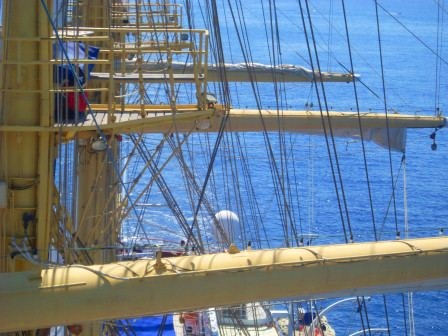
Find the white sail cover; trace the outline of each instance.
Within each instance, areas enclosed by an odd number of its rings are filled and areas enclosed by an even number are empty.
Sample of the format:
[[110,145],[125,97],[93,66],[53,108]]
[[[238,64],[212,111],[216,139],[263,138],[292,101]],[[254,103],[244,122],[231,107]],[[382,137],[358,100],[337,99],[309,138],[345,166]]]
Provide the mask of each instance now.
[[[406,147],[407,129],[405,128],[389,128],[389,130],[386,128],[363,128],[363,139],[366,141],[371,141],[384,148],[399,152],[404,152]],[[339,137],[345,137],[357,139],[361,139],[359,129],[333,129],[333,135]]]

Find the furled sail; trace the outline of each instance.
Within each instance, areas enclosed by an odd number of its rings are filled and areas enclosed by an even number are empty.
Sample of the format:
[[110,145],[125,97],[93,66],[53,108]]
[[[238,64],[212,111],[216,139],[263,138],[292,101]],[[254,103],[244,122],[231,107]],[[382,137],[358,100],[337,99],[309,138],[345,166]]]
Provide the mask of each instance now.
[[[312,82],[315,75],[317,81],[321,80],[327,82],[350,82],[354,79],[359,79],[359,75],[353,75],[349,73],[323,72],[320,74],[304,67],[292,64],[270,65],[259,63],[225,63],[224,65],[212,64],[208,64],[207,73],[207,78],[210,82],[222,80],[220,73],[225,72],[225,79],[230,82],[248,82],[252,81],[263,82],[271,82],[275,81],[290,82]],[[175,73],[190,73],[194,71],[194,64],[191,63],[159,61],[161,62],[147,62],[142,65],[142,70],[150,72],[160,72],[172,70]],[[136,58],[126,62],[126,71],[131,71],[135,70]]]

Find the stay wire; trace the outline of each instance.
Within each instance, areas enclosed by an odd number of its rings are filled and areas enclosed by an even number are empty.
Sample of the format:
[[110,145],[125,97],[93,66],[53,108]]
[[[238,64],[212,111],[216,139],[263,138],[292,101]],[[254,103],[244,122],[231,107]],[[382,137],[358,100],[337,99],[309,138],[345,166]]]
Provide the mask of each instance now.
[[[375,214],[373,210],[372,190],[370,184],[369,169],[368,171],[366,151],[364,142],[364,138],[361,120],[361,117],[359,105],[358,92],[356,84],[356,80],[353,80],[353,88],[355,96],[356,108],[358,115],[358,123],[361,141],[362,152],[363,156],[364,164],[364,171],[366,175],[368,193],[369,197],[370,213],[371,213],[373,230],[375,238],[375,241],[378,241],[378,237],[376,227],[375,218]],[[350,35],[348,29],[347,16],[347,12],[345,6],[345,2],[346,1],[342,0],[342,8],[344,16],[344,21],[348,52],[349,52],[350,64],[351,73],[354,74],[355,72],[353,64],[353,59],[350,41]],[[364,311],[366,318],[367,326],[370,334],[370,323],[368,311],[366,303],[364,296],[362,298],[362,302],[364,306]],[[359,297],[358,300],[359,303]]]
[[419,37],[408,28],[391,13],[386,9],[378,3],[378,0],[375,0],[375,4],[380,8],[393,19],[407,31],[414,37],[432,53],[442,62],[448,65],[448,61],[447,61],[439,54],[435,51]]
[[[325,16],[321,13],[318,7],[313,6],[313,11],[316,11],[320,15],[323,20],[327,21],[332,28],[332,32],[336,32],[344,40],[344,34],[340,33],[337,27],[332,24],[330,20],[327,20]],[[380,77],[380,75],[372,65],[352,46],[352,50],[356,53],[359,58],[362,59],[371,70]],[[355,79],[361,84],[371,93],[377,98],[381,100],[380,96],[364,82],[362,78],[359,77]],[[331,54],[333,58],[345,71],[349,72],[348,68],[340,61],[339,61],[337,56],[329,49],[328,49]],[[399,92],[392,87],[389,87],[389,90],[392,91],[399,97],[403,100]],[[318,31],[317,33],[321,40],[325,43],[324,39]],[[326,48],[329,48],[328,44]]]
[[386,322],[387,332],[389,336],[391,335],[391,330],[389,317],[389,313],[387,301],[387,298],[385,294],[382,295],[383,300],[383,304],[384,308]]
[[[386,120],[387,140],[388,146],[389,160],[392,184],[392,196],[394,207],[395,229],[398,237],[398,225],[396,204],[395,197],[395,185],[393,176],[392,155],[390,147],[390,140],[389,123],[387,111],[386,88],[384,76],[384,67],[382,53],[382,49],[380,27],[378,11],[378,1],[375,0],[375,9],[377,25],[378,39],[378,43],[380,55],[381,69],[381,77],[382,81],[383,93],[384,111],[386,115]],[[384,309],[386,314],[387,331],[390,336],[390,326],[388,310],[386,296],[383,294]],[[377,241],[377,236],[376,227],[375,228],[375,238]]]
[[[284,125],[278,117],[278,134],[280,142],[281,171],[285,174],[282,179],[282,189],[286,190],[287,194],[285,197],[284,201],[286,205],[285,210],[290,212],[289,218],[290,220],[290,232],[291,236],[299,247],[300,243],[297,232],[295,210],[288,204],[293,204],[292,191],[289,187],[291,184],[290,170],[288,168],[288,155],[286,139],[286,135],[283,131],[283,125]],[[284,81],[279,81],[274,71],[273,72],[276,91],[279,90],[281,93],[283,90],[283,94],[279,95],[276,94],[277,108],[277,112],[279,116],[285,113],[279,106],[288,106],[286,94],[286,87]],[[277,55],[280,65],[283,64],[282,51],[282,41],[280,35],[278,13],[279,9],[276,5],[276,1],[274,0],[273,5],[275,24],[275,36],[277,43]]]
[[[261,107],[260,93],[259,93],[254,71],[250,68],[251,60],[251,54],[246,51],[250,51],[250,47],[243,50],[243,55],[248,72],[252,89],[254,94],[258,110],[259,110],[260,119],[263,129],[263,134],[265,141],[267,154],[270,158],[271,172],[274,182],[281,186],[280,182],[280,173],[276,162],[274,153],[264,120],[261,113]],[[291,213],[289,210],[289,206],[286,201],[286,195],[284,189],[278,190],[278,188],[274,188],[274,191],[279,208],[279,215],[284,218],[281,220],[285,223],[285,218],[290,217]],[[235,12],[229,0],[228,2],[230,11],[235,27],[237,27],[237,22],[235,18]],[[246,45],[241,41],[245,40],[245,36],[241,36],[240,30],[237,30],[237,35],[241,48]],[[286,246],[290,246],[287,240],[287,234],[283,228]],[[244,22],[240,16],[238,22]],[[286,207],[286,211],[281,211],[282,207]],[[282,198],[284,202],[282,206]],[[289,219],[292,221],[292,218]]]
[[[285,168],[287,165],[286,140],[280,116],[284,114],[284,112],[281,106],[287,105],[286,98],[278,92],[285,91],[284,82],[279,81],[276,72],[272,69],[272,74],[277,114],[277,135],[279,139],[280,165],[280,171],[285,173],[278,176],[278,184],[282,192],[282,200],[285,213],[283,224],[285,236],[285,240],[289,240],[289,234],[288,223],[290,223],[291,234],[298,246],[299,242],[295,225],[294,211],[288,204],[292,204],[291,189],[286,187],[290,185],[289,170]],[[269,0],[269,16],[271,47],[271,52],[270,56],[272,68],[273,69],[277,67],[277,65],[282,64],[281,40],[279,31],[276,1],[274,0]]]
[[393,166],[391,149],[390,144],[390,131],[388,115],[387,106],[387,101],[385,81],[384,67],[382,47],[380,26],[378,8],[378,2],[379,1],[375,0],[375,5],[377,28],[379,53],[381,69],[382,89],[384,105],[384,111],[386,118],[386,127],[388,148],[389,164],[392,189],[393,207],[394,213],[395,225],[398,238],[399,237],[398,222],[397,210],[394,184]]
[[446,14],[448,14],[448,11],[444,8],[444,0],[442,0],[443,2],[441,5],[439,1],[440,0],[433,0],[433,1],[439,8],[441,10]]
[[405,335],[407,336],[408,334],[407,319],[407,315],[405,302],[405,298],[404,293],[401,293],[402,304],[403,308],[403,319]]
[[[163,177],[162,173],[163,167],[160,170],[158,163],[161,154],[160,150],[155,162],[154,163],[154,158],[148,155],[149,151],[147,148],[145,143],[143,142],[142,146],[139,146],[139,152],[145,163],[153,178],[151,185],[155,182],[159,187],[165,200],[178,222],[181,227],[184,231],[184,233],[188,232],[188,226],[187,221],[182,211],[168,185]],[[173,147],[172,151],[176,156],[180,151],[180,144],[178,145],[173,141],[174,149]],[[198,233],[198,237],[194,237],[194,241],[196,245],[202,245],[201,236]],[[169,143],[170,136],[166,135],[165,137]]]
[[[380,241],[382,239],[382,235],[384,231],[384,227],[386,223],[388,214],[392,204],[393,204],[393,193],[391,193],[391,194],[385,214],[382,223],[380,231],[379,229],[378,237]],[[396,190],[398,183],[398,178],[401,174],[401,172],[404,166],[405,159],[405,155],[403,155],[400,166],[398,169],[397,175],[395,179],[395,184],[391,187]],[[395,231],[395,235],[396,233],[398,231]]]
[[[268,47],[267,49],[273,51],[268,53],[269,59],[269,63],[275,66],[276,62],[274,56],[275,45],[275,41],[273,37],[272,16],[271,1],[269,1],[269,21],[266,15],[266,11],[263,0],[261,1],[261,5],[263,21],[263,24],[266,41]],[[287,246],[289,246],[288,232],[286,226],[287,220],[284,212],[280,212],[284,240]],[[278,97],[277,93],[276,84],[275,74],[272,70],[272,76],[274,88],[273,92],[275,96],[276,102],[276,106],[278,106]],[[275,180],[275,169],[274,165],[271,160],[270,165],[270,169],[273,180],[274,185],[279,184]],[[275,188],[275,195],[276,199],[279,209],[281,208],[281,199],[277,188]],[[270,146],[270,142],[268,138],[267,140],[268,135],[266,133],[265,138],[265,142]],[[277,114],[279,111],[277,107]],[[270,30],[267,28],[270,27]],[[279,130],[280,133],[280,127]]]
[[247,227],[241,225],[241,223],[246,223],[245,216],[246,218],[246,208],[241,205],[247,203],[243,201],[242,188],[239,188],[241,177],[244,181],[244,173],[240,177],[237,160],[238,156],[236,150],[237,146],[235,146],[235,139],[232,133],[226,133],[227,145],[225,149],[230,160],[229,164],[230,172],[229,177],[231,177],[231,180],[229,184],[233,186],[235,199],[235,204],[237,211],[242,217],[240,218],[241,222],[238,228],[242,242],[247,243],[247,239],[246,232]]
[[[359,102],[356,80],[352,80],[355,98],[357,115],[357,116],[361,142],[364,166],[364,169],[366,177],[370,209],[373,229],[375,237],[375,241],[377,241],[377,233],[372,194],[370,179],[368,168],[366,152],[361,116]],[[350,39],[345,2],[345,0],[342,0],[343,15],[344,19],[346,37],[349,56],[350,62],[350,68],[352,75],[355,73],[352,53]]]
[[[443,46],[443,41],[444,19],[444,15],[442,11],[444,4],[444,0],[441,7],[439,3],[437,16],[438,16],[437,26],[436,47],[437,54],[442,54]],[[435,89],[435,93],[434,104],[435,102],[434,111],[435,115],[441,113],[440,108],[440,101],[441,79],[441,70],[442,66],[441,61],[438,57],[436,60],[436,74]]]
[[[364,336],[366,335],[366,328],[364,320],[363,313],[361,313],[365,310],[363,309],[364,305],[363,306],[364,297],[362,297],[362,302],[360,296],[357,296],[356,298],[357,302],[359,315],[361,323],[362,329]],[[369,336],[370,334],[370,327],[369,329]]]
[[[315,67],[314,67],[310,44],[306,28],[305,17],[302,4],[302,0],[298,0],[300,8],[302,21],[303,23],[308,50],[311,65],[313,74],[313,80],[319,105],[321,120],[325,138],[332,174],[342,225],[346,242],[353,240],[353,235],[348,212],[345,194],[343,187],[341,174],[337,152],[333,133],[331,121],[329,117],[329,111],[323,81],[317,82]],[[309,6],[307,0],[306,3],[307,14],[313,45],[317,66],[318,73],[321,74],[321,70],[314,33]],[[327,115],[327,119],[325,119],[324,113],[318,87],[319,83],[322,91],[325,108]],[[335,166],[338,173],[341,190],[342,198],[344,205],[344,211],[342,206],[341,197],[338,186],[338,182],[336,177]],[[327,127],[325,123],[327,120],[332,143],[330,147],[330,143],[328,135]],[[334,161],[331,152],[331,148],[333,149]],[[347,236],[347,229],[348,228],[349,238]],[[346,221],[344,217],[344,212],[346,216]],[[345,223],[347,220],[347,227]]]
[[[198,201],[189,233],[187,239],[187,245],[191,239],[191,233],[197,222],[197,217],[201,208],[201,204],[207,188],[208,182],[210,180],[215,160],[217,156],[224,133],[225,128],[230,114],[226,112],[223,116],[212,153],[210,162],[208,166],[204,181]],[[224,68],[225,60],[221,40],[219,26],[220,28],[219,18],[215,1],[210,1],[211,5],[213,24],[213,26],[219,28],[214,30],[217,46],[218,61],[217,64],[219,65],[221,81],[223,86],[224,101],[227,112],[230,105],[230,97],[226,77],[225,66]]]
[[332,27],[333,27],[334,9],[334,1],[332,0],[330,2],[329,14],[328,17],[329,17],[328,24],[328,29],[327,54],[327,71],[330,72],[331,68],[331,62],[332,58],[330,57],[332,56],[331,47],[333,39],[333,31]]
[[235,133],[236,142],[236,146],[241,163],[240,164],[242,171],[242,176],[246,187],[242,190],[247,190],[248,194],[247,200],[250,211],[253,224],[253,233],[254,237],[251,241],[257,245],[256,248],[263,248],[261,244],[262,240],[261,236],[264,235],[264,241],[267,241],[267,247],[270,248],[270,243],[268,239],[267,231],[265,225],[264,216],[261,211],[259,203],[257,199],[251,172],[251,165],[249,161],[250,155],[247,155],[248,144],[246,143],[244,133]]

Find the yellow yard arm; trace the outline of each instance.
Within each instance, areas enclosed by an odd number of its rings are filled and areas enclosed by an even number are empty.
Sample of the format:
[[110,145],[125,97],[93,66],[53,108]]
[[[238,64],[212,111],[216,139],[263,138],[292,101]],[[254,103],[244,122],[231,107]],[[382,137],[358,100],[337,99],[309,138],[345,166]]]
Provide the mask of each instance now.
[[39,272],[27,272],[4,274],[0,275],[0,331],[4,332],[45,327],[53,325],[65,325],[89,321],[114,319],[244,303],[290,297],[304,299],[399,292],[448,289],[448,237],[437,238],[421,239],[270,250],[236,252],[152,260],[143,260],[92,266],[77,265],[46,268]]

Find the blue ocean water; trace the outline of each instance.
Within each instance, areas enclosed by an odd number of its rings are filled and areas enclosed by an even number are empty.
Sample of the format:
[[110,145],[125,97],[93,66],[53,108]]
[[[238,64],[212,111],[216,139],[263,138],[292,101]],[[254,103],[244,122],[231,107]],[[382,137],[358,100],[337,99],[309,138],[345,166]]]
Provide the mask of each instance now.
[[[401,237],[425,237],[446,234],[448,211],[446,173],[448,158],[448,133],[442,129],[436,136],[437,151],[431,150],[433,130],[409,130],[406,153],[389,152],[371,143],[365,143],[366,169],[361,142],[350,139],[335,139],[334,145],[348,210],[341,215],[335,191],[329,157],[336,163],[334,151],[329,155],[324,137],[293,134],[284,139],[272,133],[268,136],[279,170],[290,173],[288,183],[294,186],[292,196],[295,213],[295,225],[299,232],[318,234],[315,244],[344,243],[343,223],[350,223],[354,241],[373,241],[375,230],[379,239],[395,239],[398,231]],[[391,113],[434,115],[439,110],[446,111],[448,91],[446,37],[443,27],[447,12],[443,2],[413,0],[379,1],[378,14],[380,38],[378,34],[375,1],[345,1],[351,53],[349,54],[342,5],[338,1],[309,1],[309,8],[322,71],[343,71],[351,68],[350,55],[354,70],[361,78],[355,89],[350,83],[325,83],[325,100],[329,109],[351,111],[385,111],[382,74],[386,89],[386,108]],[[230,209],[238,213],[242,221],[251,223],[241,235],[247,240],[255,239],[257,231],[263,248],[285,246],[284,215],[274,196],[275,184],[265,135],[250,134],[228,135],[216,160],[212,183],[218,194],[214,200],[219,209]],[[256,63],[310,65],[307,43],[304,36],[299,3],[285,0],[273,3],[249,0],[232,3],[233,16],[229,2],[217,1],[226,61],[236,63],[249,60]],[[312,83],[258,84],[255,89],[250,83],[229,83],[232,105],[236,108],[264,108],[301,109],[312,103],[315,111],[320,102],[324,104],[323,92],[318,96]],[[421,292],[413,294],[416,335],[448,335],[448,292]],[[367,303],[370,328],[386,328],[389,323],[392,335],[406,335],[409,327],[407,299],[400,294],[386,296],[387,313],[382,296],[372,296]],[[349,301],[327,315],[338,335],[348,335],[360,329],[360,320],[355,301]],[[200,156],[203,151],[210,153],[216,136],[192,136],[189,148],[197,154],[195,164],[198,171],[205,172],[209,158]],[[261,200],[258,218],[238,207],[238,203],[250,204],[252,195]],[[171,214],[162,214],[158,209],[146,214],[148,222],[173,222]],[[229,172],[251,178],[250,184],[241,182],[236,186],[230,185]],[[179,179],[179,169],[164,171],[165,178],[173,182]],[[369,205],[366,170],[371,184],[373,215]],[[174,192],[187,200],[186,191],[172,183]],[[282,167],[282,155],[287,139],[289,154]],[[336,300],[325,300],[316,303],[323,308]],[[391,186],[396,183],[394,208]],[[200,26],[200,13],[195,13],[196,26]],[[262,234],[256,223],[263,225],[267,233]],[[378,40],[381,40],[382,63],[379,55]],[[405,218],[409,223],[409,233],[405,232]],[[230,163],[229,156],[238,158]],[[312,51],[314,67],[317,61]],[[181,204],[186,212],[192,210]]]

